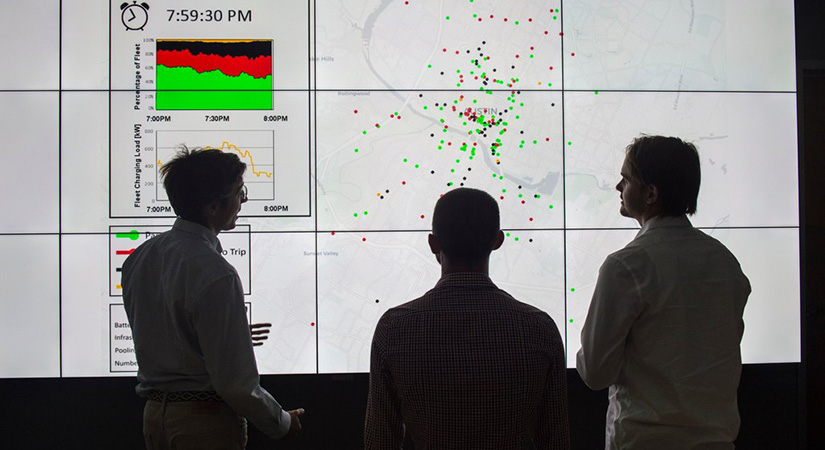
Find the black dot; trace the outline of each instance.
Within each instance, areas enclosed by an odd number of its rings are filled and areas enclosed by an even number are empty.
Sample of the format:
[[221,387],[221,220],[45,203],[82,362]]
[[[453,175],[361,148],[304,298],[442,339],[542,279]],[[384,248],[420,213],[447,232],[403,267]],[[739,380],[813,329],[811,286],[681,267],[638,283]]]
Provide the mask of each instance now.
[[375,303],[379,303],[379,299],[377,299],[376,298]]
[[473,169],[469,167],[468,168],[467,170],[470,171]]
[[554,107],[555,105],[555,103],[551,103],[551,107]]
[[529,238],[529,242],[533,242],[533,241],[532,237],[530,240]]
[[441,75],[445,75],[444,74],[443,70],[442,72],[440,72]]
[[431,172],[431,174],[434,174],[435,173],[433,169]]
[[388,189],[384,192],[388,193],[391,191]]
[[466,181],[467,179],[466,175],[464,178],[463,176],[463,180]]
[[463,181],[461,184],[460,182],[460,186],[462,186],[463,188],[464,184]]

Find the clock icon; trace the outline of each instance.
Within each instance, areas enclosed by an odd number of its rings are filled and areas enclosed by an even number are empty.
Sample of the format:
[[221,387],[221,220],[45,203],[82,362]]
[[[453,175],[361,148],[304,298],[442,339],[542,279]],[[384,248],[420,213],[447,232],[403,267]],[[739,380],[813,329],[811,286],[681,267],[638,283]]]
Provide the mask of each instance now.
[[148,23],[148,13],[149,5],[146,3],[137,4],[136,0],[133,0],[132,4],[124,3],[119,6],[122,11],[121,18],[123,24],[126,28],[126,30],[138,30],[143,31],[143,27]]

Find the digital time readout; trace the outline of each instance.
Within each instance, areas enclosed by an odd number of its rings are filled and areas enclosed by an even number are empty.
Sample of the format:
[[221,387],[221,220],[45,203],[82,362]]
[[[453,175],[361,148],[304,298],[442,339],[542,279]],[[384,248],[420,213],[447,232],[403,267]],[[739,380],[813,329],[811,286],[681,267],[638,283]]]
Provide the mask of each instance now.
[[231,10],[209,9],[202,10],[192,9],[167,9],[168,17],[168,22],[220,22],[224,21],[229,22],[252,22],[252,10]]

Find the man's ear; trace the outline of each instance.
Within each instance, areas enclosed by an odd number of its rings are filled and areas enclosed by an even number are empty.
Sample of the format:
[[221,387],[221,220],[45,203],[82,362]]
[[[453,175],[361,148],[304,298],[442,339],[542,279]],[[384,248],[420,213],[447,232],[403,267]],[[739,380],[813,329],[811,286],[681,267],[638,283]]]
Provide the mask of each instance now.
[[437,262],[441,265],[441,258],[442,250],[440,245],[437,239],[433,234],[428,234],[428,243],[432,253],[434,254]]
[[440,244],[439,244],[437,239],[433,234],[429,234],[428,237],[428,243],[432,253],[437,255],[440,254],[441,250]]
[[504,235],[503,231],[499,230],[492,250],[496,250],[500,248],[503,244],[504,240]]
[[658,201],[658,190],[657,186],[653,185],[647,185],[646,199],[645,200],[647,205],[655,205]]

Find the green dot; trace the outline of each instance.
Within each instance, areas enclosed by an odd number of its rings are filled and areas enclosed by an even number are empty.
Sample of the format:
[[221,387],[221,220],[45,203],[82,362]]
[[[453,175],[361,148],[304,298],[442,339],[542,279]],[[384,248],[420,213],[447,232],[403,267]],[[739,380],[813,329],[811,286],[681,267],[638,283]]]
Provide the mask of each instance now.
[[361,133],[365,135],[367,134],[367,131],[365,130]]
[[432,64],[428,64],[427,68],[428,66],[428,68],[432,68]]
[[575,288],[571,288],[570,290],[571,292],[575,292]]
[[549,209],[553,209],[555,207],[553,205],[549,205]]
[[460,163],[460,159],[456,159],[456,163]]
[[354,217],[358,217],[358,213],[354,213],[353,215]]
[[415,168],[419,168],[419,164],[415,164],[414,168],[415,166]]
[[450,20],[450,16],[446,16],[446,20]]
[[452,169],[450,170],[452,174],[453,173],[455,172],[455,169]]
[[597,95],[599,94],[599,91],[594,91],[594,94]]
[[359,152],[359,150],[360,149],[356,148],[354,150],[355,153]]
[[409,162],[408,161],[408,159],[404,158],[403,161],[405,163]]
[[572,141],[568,141],[568,146],[572,146]]
[[424,106],[423,109],[426,110],[429,108],[426,106]]
[[368,215],[368,211],[364,211],[363,213],[364,215]]
[[506,237],[510,237],[510,233],[508,233],[510,232],[506,233]]
[[519,24],[519,21],[516,21],[514,22],[516,26],[517,25]]
[[574,319],[569,319],[569,322],[572,323],[574,322]]

